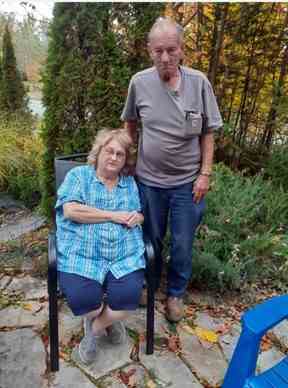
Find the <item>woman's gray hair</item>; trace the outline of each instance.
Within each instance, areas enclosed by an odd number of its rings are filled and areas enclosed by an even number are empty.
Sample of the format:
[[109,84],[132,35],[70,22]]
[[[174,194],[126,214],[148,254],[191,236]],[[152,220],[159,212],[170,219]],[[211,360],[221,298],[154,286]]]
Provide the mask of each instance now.
[[148,35],[148,44],[149,44],[154,35],[159,31],[161,32],[166,31],[171,28],[175,28],[178,38],[180,44],[184,43],[183,42],[184,29],[183,28],[180,24],[176,23],[175,21],[168,17],[158,17],[154,23]]
[[114,139],[118,141],[125,150],[126,156],[125,164],[120,174],[126,175],[130,175],[133,170],[135,163],[135,159],[133,155],[132,144],[131,139],[126,130],[121,128],[119,129],[110,129],[106,128],[99,131],[95,137],[94,144],[93,142],[92,148],[87,158],[87,162],[89,165],[93,165],[96,170],[97,166],[98,157],[103,147],[107,145],[110,141],[114,140]]

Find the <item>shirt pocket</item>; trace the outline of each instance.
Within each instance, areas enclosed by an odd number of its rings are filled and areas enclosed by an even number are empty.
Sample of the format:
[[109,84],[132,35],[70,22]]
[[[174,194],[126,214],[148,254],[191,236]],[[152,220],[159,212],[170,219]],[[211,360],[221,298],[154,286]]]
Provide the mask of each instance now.
[[203,121],[201,112],[185,110],[185,125],[184,129],[185,135],[186,138],[190,138],[194,136],[200,136],[202,132]]

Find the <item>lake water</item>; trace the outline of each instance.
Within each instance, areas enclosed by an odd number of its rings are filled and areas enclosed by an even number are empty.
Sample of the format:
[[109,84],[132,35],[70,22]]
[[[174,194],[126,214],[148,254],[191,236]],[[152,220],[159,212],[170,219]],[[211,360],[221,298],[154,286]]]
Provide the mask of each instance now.
[[41,99],[37,99],[30,96],[29,99],[29,103],[28,105],[29,107],[32,111],[32,113],[36,114],[41,118],[42,118],[44,113],[45,109],[42,103]]

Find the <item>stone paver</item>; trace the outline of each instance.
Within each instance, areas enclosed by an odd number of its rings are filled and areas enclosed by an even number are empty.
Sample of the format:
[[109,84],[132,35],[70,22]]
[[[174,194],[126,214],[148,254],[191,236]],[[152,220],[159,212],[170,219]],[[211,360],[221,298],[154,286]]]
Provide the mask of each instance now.
[[25,299],[36,299],[46,297],[48,297],[47,288],[47,283],[46,281],[31,277],[32,276],[26,275],[28,276],[20,277],[21,278],[14,277],[12,281],[5,290],[8,293],[13,293],[22,294]]
[[206,312],[198,312],[194,321],[194,324],[204,329],[211,330],[217,330],[217,328],[224,322],[221,319],[212,317]]
[[233,325],[228,333],[219,337],[219,343],[223,351],[226,361],[228,361],[229,362],[232,356],[238,340],[241,331],[241,327],[240,324],[237,324]]
[[0,332],[0,388],[7,388],[21,387],[26,388],[42,388],[46,387],[46,383],[43,378],[46,368],[46,355],[43,343],[39,337],[30,329],[20,329],[12,332]]
[[179,388],[201,388],[202,386],[197,379],[192,373],[188,367],[182,362],[180,358],[173,353],[168,351],[162,353],[157,351],[152,355],[147,355],[144,353],[140,354],[140,360],[142,364],[146,367],[148,371],[154,378],[159,385],[164,387]]
[[79,369],[66,363],[67,362],[60,361],[60,367],[59,372],[54,375],[49,384],[49,388],[95,388],[95,384],[88,379]]
[[288,350],[288,320],[284,320],[272,329],[272,332],[276,338],[279,343],[280,343],[283,350]]
[[13,278],[9,276],[6,275],[4,276],[0,279],[0,290],[1,290],[5,289],[12,280]]
[[[131,315],[125,321],[126,326],[135,331],[142,334],[146,332],[146,308],[138,308],[135,312],[131,313]],[[155,311],[155,323],[154,327],[155,333],[159,335],[163,334],[168,327],[167,321],[166,320],[162,314],[160,314],[156,309]]]
[[182,345],[183,354],[183,358],[201,381],[202,379],[211,385],[216,385],[221,383],[225,373],[227,366],[227,364],[223,357],[222,353],[217,344],[212,345],[207,348],[204,347],[196,336],[192,335],[180,330],[180,337]]
[[68,344],[73,335],[77,335],[81,331],[83,326],[82,322],[82,318],[78,316],[74,316],[70,309],[68,308],[66,304],[64,304],[61,309],[59,313],[59,340],[61,344],[66,345]]
[[131,362],[130,355],[132,348],[133,344],[132,340],[128,337],[125,344],[117,345],[111,345],[108,341],[106,337],[101,337],[98,342],[99,346],[99,351],[97,355],[95,362],[89,366],[84,365],[79,358],[78,351],[78,347],[74,348],[72,355],[72,359],[75,363],[78,366],[88,375],[94,379],[98,379],[114,370],[118,369]]
[[39,228],[45,224],[46,220],[45,218],[37,215],[33,215],[25,217],[24,217],[20,220],[19,220],[17,224],[13,225],[6,225],[5,228],[0,228],[0,241],[7,241],[16,239],[22,235],[31,231],[35,230]]
[[272,367],[280,361],[285,355],[279,351],[273,348],[270,349],[261,353],[258,358],[257,363],[257,371],[262,372]]
[[24,307],[16,306],[10,306],[4,309],[0,310],[0,327],[7,327],[9,328],[29,326],[44,326],[48,319],[48,303],[28,302]]

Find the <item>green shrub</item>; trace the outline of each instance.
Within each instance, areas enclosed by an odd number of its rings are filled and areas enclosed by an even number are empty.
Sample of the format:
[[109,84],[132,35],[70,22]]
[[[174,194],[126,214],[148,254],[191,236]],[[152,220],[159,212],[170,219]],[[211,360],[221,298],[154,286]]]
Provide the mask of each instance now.
[[[288,278],[288,194],[281,189],[275,190],[275,186],[259,176],[248,178],[236,174],[222,164],[215,165],[215,167],[211,190],[207,196],[207,209],[203,222],[198,231],[194,246],[192,284],[202,287],[215,288],[222,291],[229,289],[238,289],[248,282],[265,279],[269,284],[284,288]],[[169,255],[169,232],[164,243],[164,255]]]
[[274,146],[271,153],[269,158],[266,162],[264,166],[264,177],[270,179],[274,183],[276,187],[282,186],[286,192],[288,189],[288,145]]
[[39,175],[42,151],[42,144],[39,135],[31,130],[34,124],[30,118],[23,116],[14,115],[8,119],[7,116],[0,116],[1,123],[0,132],[0,190],[10,192],[17,198],[23,200],[25,204],[31,207],[38,204],[40,197]]

